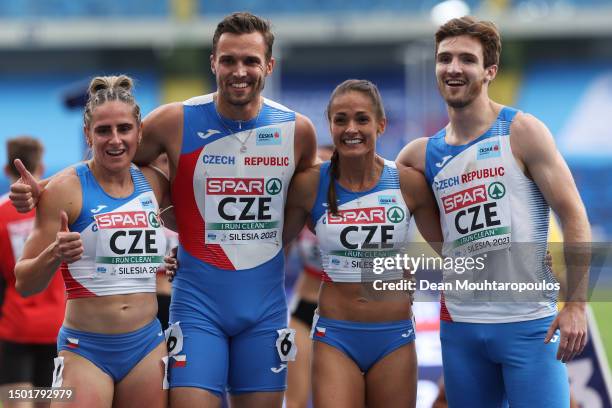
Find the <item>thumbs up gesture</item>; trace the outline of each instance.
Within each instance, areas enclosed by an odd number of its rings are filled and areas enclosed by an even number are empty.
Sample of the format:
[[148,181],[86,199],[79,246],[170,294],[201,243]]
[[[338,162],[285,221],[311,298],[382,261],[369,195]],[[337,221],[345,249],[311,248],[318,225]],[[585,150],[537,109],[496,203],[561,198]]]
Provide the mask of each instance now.
[[68,226],[68,217],[65,211],[61,211],[60,216],[60,228],[56,236],[55,247],[56,255],[62,262],[71,263],[75,262],[81,258],[84,251],[83,245],[81,238],[80,233],[76,232],[70,232]]
[[42,186],[24,166],[20,159],[15,159],[14,164],[20,175],[20,178],[10,186],[10,192],[9,197],[12,203],[19,213],[24,213],[28,212],[36,206],[42,189]]

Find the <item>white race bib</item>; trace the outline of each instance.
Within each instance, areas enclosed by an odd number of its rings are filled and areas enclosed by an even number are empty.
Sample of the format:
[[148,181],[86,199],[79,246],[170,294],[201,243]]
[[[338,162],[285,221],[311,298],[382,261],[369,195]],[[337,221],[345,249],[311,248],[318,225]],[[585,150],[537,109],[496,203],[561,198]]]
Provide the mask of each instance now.
[[97,232],[96,251],[96,262],[95,277],[102,279],[119,279],[150,278],[156,274],[158,266],[163,262],[163,255],[165,247],[165,240],[158,216],[154,211],[125,211],[104,213],[95,216]]
[[242,178],[207,177],[206,182],[206,200],[205,213],[206,227],[205,244],[248,244],[269,243],[280,244],[282,239],[281,221],[283,216],[283,185],[281,179],[272,177]]

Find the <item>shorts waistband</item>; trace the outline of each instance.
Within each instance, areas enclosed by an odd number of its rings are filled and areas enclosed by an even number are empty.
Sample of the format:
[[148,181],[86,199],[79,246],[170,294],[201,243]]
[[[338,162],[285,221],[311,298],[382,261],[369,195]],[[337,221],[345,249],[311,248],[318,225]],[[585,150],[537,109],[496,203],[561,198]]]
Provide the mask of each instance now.
[[65,335],[73,337],[79,337],[84,339],[88,339],[92,341],[98,341],[103,340],[110,344],[127,344],[125,343],[139,338],[142,334],[150,331],[161,324],[156,317],[152,321],[141,328],[131,332],[115,334],[94,333],[92,332],[83,331],[62,326],[61,329]]
[[374,322],[366,322],[342,320],[329,318],[320,316],[317,309],[315,312],[315,318],[312,320],[319,324],[331,327],[336,327],[342,329],[378,331],[383,331],[395,328],[399,326],[413,326],[413,319],[398,320],[394,321]]

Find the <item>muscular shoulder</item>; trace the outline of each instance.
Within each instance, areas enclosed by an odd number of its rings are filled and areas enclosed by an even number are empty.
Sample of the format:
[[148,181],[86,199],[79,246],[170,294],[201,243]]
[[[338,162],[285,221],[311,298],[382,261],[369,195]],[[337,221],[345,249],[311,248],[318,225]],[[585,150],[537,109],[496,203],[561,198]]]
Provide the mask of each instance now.
[[549,132],[545,124],[540,120],[531,114],[526,113],[522,112],[518,112],[512,123],[510,128],[512,137],[524,138],[532,136],[540,132]]
[[146,116],[144,120],[145,124],[148,123],[153,123],[158,124],[163,123],[167,121],[175,121],[183,117],[183,104],[180,102],[171,102],[173,103],[164,104],[158,107],[152,111]]
[[424,137],[413,140],[409,143],[401,150],[396,159],[397,167],[410,167],[422,173],[425,171],[425,161],[428,138]]
[[171,167],[177,163],[180,152],[180,147],[182,143],[183,121],[183,104],[178,102],[163,105],[155,109],[145,117],[142,127],[143,136],[135,157],[133,161],[143,165],[150,163],[158,157],[160,153],[167,152]]
[[151,112],[146,116],[143,122],[143,131],[146,135],[162,133],[169,134],[175,134],[179,128],[178,126],[182,127],[183,111],[183,104],[180,102],[171,103],[162,105]]
[[295,132],[295,149],[296,171],[300,172],[313,166],[316,161],[316,132],[312,121],[307,117],[299,113],[296,113]]
[[295,116],[296,126],[296,132],[301,131],[303,131],[314,130],[314,126],[311,120],[306,116],[298,112],[295,112],[296,118]]
[[519,112],[514,119],[510,128],[510,139],[514,155],[521,160],[528,160],[532,157],[537,158],[537,156],[552,151],[556,149],[552,135],[544,123],[531,114]]
[[80,212],[82,203],[82,190],[81,183],[74,167],[69,167],[56,174],[50,181],[42,192],[38,206],[39,210],[49,209],[53,208],[62,209],[66,211],[69,217],[70,222],[74,221]]
[[80,190],[81,188],[80,181],[75,168],[73,167],[69,167],[62,170],[51,178],[44,191],[47,192],[51,191],[52,192],[58,191],[59,192],[63,192],[64,190],[73,189],[76,187]]

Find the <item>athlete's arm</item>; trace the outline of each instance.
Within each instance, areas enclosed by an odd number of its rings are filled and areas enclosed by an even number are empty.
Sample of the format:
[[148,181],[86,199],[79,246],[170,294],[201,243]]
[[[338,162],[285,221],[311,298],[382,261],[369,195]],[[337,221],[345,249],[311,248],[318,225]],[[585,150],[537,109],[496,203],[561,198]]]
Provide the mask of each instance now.
[[556,147],[552,135],[545,125],[534,117],[526,114],[518,114],[511,126],[511,144],[513,153],[519,164],[523,166],[526,175],[534,180],[547,202],[559,218],[564,238],[564,252],[567,269],[568,301],[551,326],[546,338],[546,343],[550,340],[558,327],[561,331],[561,337],[557,358],[567,362],[583,350],[587,340],[586,299],[590,258],[590,248],[588,244],[591,240],[590,227],[585,209],[568,166]]
[[293,176],[288,192],[287,202],[285,208],[285,213],[283,233],[283,245],[288,245],[295,239],[305,224],[316,199],[317,189],[319,181],[319,167],[313,167]]
[[439,255],[441,252],[441,245],[443,238],[441,230],[439,214],[436,202],[432,193],[428,186],[423,174],[412,168],[408,167],[398,166],[400,182],[400,186],[404,200],[413,215],[414,215],[416,224],[422,236],[432,247]]
[[418,138],[407,144],[399,153],[395,161],[398,166],[412,167],[424,174],[425,172],[425,165],[426,149],[428,138]]
[[317,152],[316,131],[310,119],[303,115],[296,113],[295,134],[294,138],[295,150],[296,172],[300,172],[312,167],[316,163],[317,157]]
[[153,190],[159,205],[160,213],[165,227],[175,231],[177,230],[175,218],[170,198],[170,183],[166,174],[165,174],[159,169],[153,166],[145,166],[140,169]]
[[74,169],[69,169],[59,175],[54,177],[40,197],[33,230],[25,244],[22,256],[15,266],[16,289],[23,296],[29,296],[44,290],[62,262],[70,263],[80,259],[83,252],[83,246],[78,232],[68,232],[68,224],[77,218],[81,208],[81,187]]
[[143,136],[135,157],[133,161],[139,165],[147,165],[157,158],[161,153],[166,152],[168,155],[170,170],[170,179],[173,179],[178,162],[182,142],[183,126],[183,106],[181,102],[177,102],[160,106],[147,115],[143,121]]

